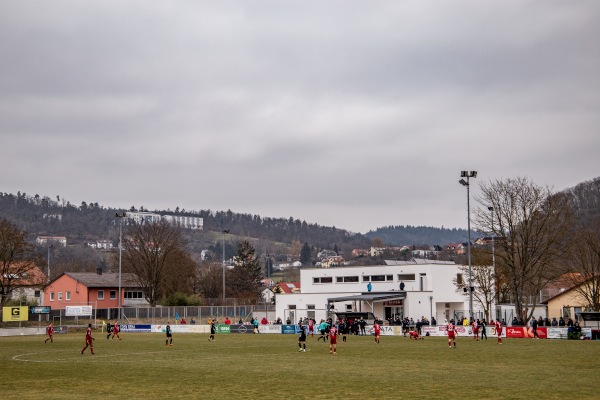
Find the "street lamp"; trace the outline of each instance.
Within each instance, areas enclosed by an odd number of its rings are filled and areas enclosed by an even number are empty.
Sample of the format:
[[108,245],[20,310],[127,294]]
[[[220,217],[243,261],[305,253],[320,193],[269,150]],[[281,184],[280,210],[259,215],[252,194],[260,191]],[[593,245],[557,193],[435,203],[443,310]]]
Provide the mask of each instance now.
[[498,295],[497,276],[496,272],[495,253],[495,244],[494,221],[494,207],[490,206],[489,205],[488,209],[491,213],[491,229],[492,251],[492,260],[494,275],[494,285],[496,286],[495,290],[495,294],[496,306],[498,303]]
[[54,247],[53,246],[51,243],[48,247],[47,264],[47,270],[48,272],[47,281],[49,284],[51,279],[50,276],[50,249]]
[[121,213],[116,213],[115,217],[119,219],[119,228],[120,226],[119,233],[119,273],[118,294],[118,320],[121,321],[122,307],[122,295],[121,291],[122,281],[122,219],[126,217],[126,213],[125,212]]
[[469,178],[477,178],[477,171],[461,171],[461,178],[466,178],[466,180],[460,178],[459,183],[467,188],[467,202],[468,224],[468,239],[467,248],[468,258],[469,280],[469,310],[470,320],[473,321],[473,294],[472,275],[471,252],[471,239],[470,216],[470,183]]
[[225,264],[225,246],[224,244],[225,234],[230,232],[228,231],[230,230],[222,230],[222,258],[223,278],[223,305],[225,305],[226,301],[226,295],[225,290],[226,292]]

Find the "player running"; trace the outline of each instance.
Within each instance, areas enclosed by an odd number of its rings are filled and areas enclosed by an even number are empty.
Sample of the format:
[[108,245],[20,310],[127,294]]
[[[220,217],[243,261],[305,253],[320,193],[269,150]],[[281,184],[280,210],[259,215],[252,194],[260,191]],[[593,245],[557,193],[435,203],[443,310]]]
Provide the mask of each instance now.
[[445,324],[446,322],[446,327],[448,339],[449,348],[452,348],[452,343],[454,346],[455,349],[456,347],[456,329],[454,325],[451,321],[449,323],[446,319]]
[[94,355],[93,343],[94,339],[92,335],[92,326],[91,322],[86,330],[86,333],[85,340],[86,344],[85,347],[81,350],[81,354],[83,355],[85,350],[90,346],[91,354]]
[[298,339],[299,352],[306,352],[306,332],[305,328],[301,322],[299,325],[300,333],[300,335]]
[[329,330],[329,334],[330,346],[329,353],[331,354],[333,353],[334,355],[337,354],[337,340],[338,332],[336,327],[335,326],[331,326]]
[[498,344],[502,344],[502,331],[503,327],[499,319],[498,318],[494,324],[494,325],[497,335]]
[[375,343],[379,344],[380,342],[381,328],[377,320],[375,320],[375,321],[372,328],[368,331],[370,332],[373,331],[374,333],[374,337]]
[[408,332],[409,336],[409,339],[422,340],[424,340],[424,337],[420,336],[417,331],[410,331]]
[[172,346],[172,332],[169,321],[168,320],[166,327],[165,326],[166,339],[165,344],[166,342],[166,346]]
[[53,337],[54,329],[52,325],[52,323],[50,323],[46,329],[46,333],[48,336],[48,337],[45,341],[46,344],[49,339],[52,344],[53,342]]

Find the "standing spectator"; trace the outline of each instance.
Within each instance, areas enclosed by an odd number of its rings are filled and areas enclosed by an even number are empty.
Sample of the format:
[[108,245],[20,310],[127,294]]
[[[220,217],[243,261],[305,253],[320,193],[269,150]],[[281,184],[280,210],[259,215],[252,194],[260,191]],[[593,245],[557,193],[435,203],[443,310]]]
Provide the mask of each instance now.
[[254,335],[255,334],[261,333],[259,331],[259,323],[257,318],[253,320],[254,331]]
[[551,322],[551,326],[555,327],[558,326],[558,322],[556,318],[557,317],[553,317]]
[[422,322],[421,320],[417,320],[416,325],[416,330],[419,334],[420,336],[421,334]]
[[48,336],[49,337],[45,340],[45,344],[49,339],[53,344],[53,337],[54,329],[52,325],[52,323],[50,323],[46,329],[46,333]]
[[365,320],[361,317],[360,321],[359,322],[360,329],[361,333],[362,336],[366,335],[366,326],[367,324]]
[[432,317],[431,324],[432,326],[436,326],[437,325],[437,321],[436,321],[435,317]]
[[85,350],[89,347],[90,347],[91,353],[92,355],[96,353],[94,353],[93,345],[93,341],[94,339],[92,335],[92,325],[91,322],[86,330],[85,343],[86,343],[85,347],[81,350],[81,354],[83,355]]
[[266,317],[263,317],[261,321],[261,324],[264,325],[268,325],[268,321]]
[[225,321],[223,322],[227,325],[230,325],[231,323],[231,321],[229,317],[226,317]]

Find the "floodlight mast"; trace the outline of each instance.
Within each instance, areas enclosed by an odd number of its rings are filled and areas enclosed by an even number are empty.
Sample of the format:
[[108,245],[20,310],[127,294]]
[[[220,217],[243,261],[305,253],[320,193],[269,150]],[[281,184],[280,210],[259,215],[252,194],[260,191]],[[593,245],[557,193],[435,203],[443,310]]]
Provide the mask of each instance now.
[[461,173],[461,178],[467,178],[465,179],[460,179],[459,183],[467,188],[467,203],[468,225],[468,237],[467,250],[468,260],[469,282],[469,317],[472,322],[473,318],[473,294],[472,273],[471,250],[471,236],[470,213],[470,178],[477,178],[477,171],[467,171],[463,170]]

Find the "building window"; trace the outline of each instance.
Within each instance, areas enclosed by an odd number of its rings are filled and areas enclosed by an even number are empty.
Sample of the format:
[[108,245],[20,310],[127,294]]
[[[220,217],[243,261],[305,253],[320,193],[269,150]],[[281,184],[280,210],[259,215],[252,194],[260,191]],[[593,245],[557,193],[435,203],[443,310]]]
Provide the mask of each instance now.
[[338,276],[340,277],[336,277],[336,282],[339,283],[358,283],[359,281],[359,277],[357,276]]
[[104,300],[104,290],[98,290],[98,300]]
[[309,305],[311,304],[307,305],[307,310],[308,308],[307,314],[307,318],[311,319],[315,319],[315,305]]
[[109,293],[110,298],[111,300],[115,300],[117,296],[116,295],[116,290],[111,290]]
[[126,293],[125,291],[124,297],[127,299],[142,299],[143,297],[143,292],[139,291],[127,291]]
[[456,279],[456,281],[458,285],[462,285],[464,283],[463,278],[463,274],[459,273],[458,272]]
[[58,292],[58,301],[62,301],[62,292]]
[[314,277],[313,279],[313,283],[316,284],[322,283],[321,284],[327,283],[331,283],[333,282],[333,278],[331,277]]
[[50,301],[54,301],[55,297],[55,293],[54,292],[50,292]]
[[41,295],[41,291],[39,290],[35,290],[34,293],[34,297],[39,298]]
[[352,304],[345,304],[346,311],[350,312],[353,311],[353,307]]
[[68,301],[72,300],[71,299],[71,292],[69,291],[67,291],[65,295],[65,299]]
[[415,281],[415,274],[398,274],[398,280],[403,281]]
[[363,276],[363,282],[378,282],[393,281],[393,275],[373,275],[369,276]]

